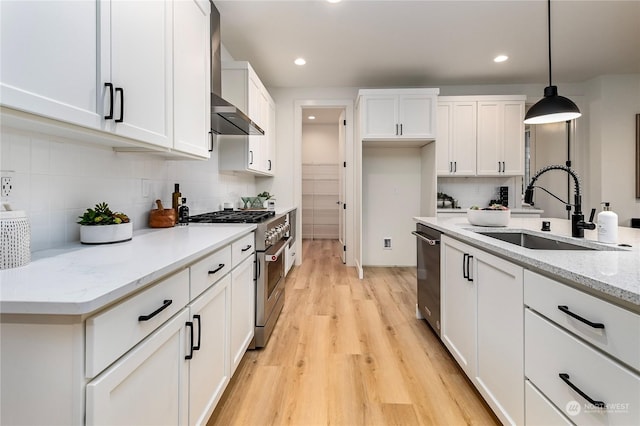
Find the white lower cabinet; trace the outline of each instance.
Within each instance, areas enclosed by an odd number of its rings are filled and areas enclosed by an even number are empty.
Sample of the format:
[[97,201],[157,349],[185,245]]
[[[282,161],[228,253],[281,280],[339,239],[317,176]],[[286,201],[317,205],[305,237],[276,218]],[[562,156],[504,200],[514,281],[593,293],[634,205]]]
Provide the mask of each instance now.
[[530,309],[525,309],[525,341],[526,376],[557,408],[567,414],[574,423],[582,425],[640,425],[640,376],[636,373],[603,354],[544,318]]
[[231,375],[235,371],[254,336],[255,328],[255,294],[254,269],[254,261],[253,256],[246,259],[231,272],[231,305],[230,344],[231,366]]
[[[546,402],[572,422],[582,425],[623,425],[640,424],[640,320],[639,315],[550,278],[530,271],[525,271],[524,280],[525,328],[525,374],[529,385],[535,388]],[[527,387],[527,424],[540,424],[532,419],[547,418],[538,416],[542,406],[538,401],[531,401],[529,387]],[[550,414],[553,410],[547,408],[546,413]],[[549,424],[563,424],[559,421]]]
[[226,332],[229,326],[230,304],[230,290],[231,276],[227,275],[190,304],[191,321],[194,334],[192,346],[188,354],[192,356],[189,362],[189,425],[200,425],[206,423],[222,394],[230,378],[227,336]]
[[443,235],[442,262],[442,338],[449,350],[501,421],[506,424],[524,424],[523,293],[523,268]]
[[476,286],[468,272],[472,265],[469,253],[473,248],[443,235],[442,239],[441,260],[442,264],[441,273],[442,340],[458,363],[469,377],[475,377],[476,353],[476,329],[477,325],[476,314]]
[[86,317],[79,315],[0,315],[0,396],[1,402],[0,423],[5,425],[205,425],[229,382],[235,368],[245,352],[254,334],[255,302],[253,273],[254,233],[249,232],[190,264],[179,268],[144,289]]
[[141,343],[93,380],[86,386],[86,425],[123,425],[128,424],[144,425],[169,425],[186,424],[188,414],[185,406],[186,390],[186,377],[187,363],[185,359],[186,348],[185,333],[185,323],[189,316],[185,308],[181,313],[162,326]]
[[525,424],[528,426],[571,426],[572,424],[563,413],[554,406],[539,390],[535,388],[529,380],[525,380],[525,397],[526,413]]

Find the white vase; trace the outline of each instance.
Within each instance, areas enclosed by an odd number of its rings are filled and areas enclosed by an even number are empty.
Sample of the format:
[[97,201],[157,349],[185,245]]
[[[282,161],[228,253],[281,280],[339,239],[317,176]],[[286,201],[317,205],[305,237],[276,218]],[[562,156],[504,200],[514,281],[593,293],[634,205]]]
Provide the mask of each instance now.
[[89,244],[93,245],[100,244],[107,244],[127,241],[132,239],[132,222],[127,223],[107,225],[92,225],[94,226],[81,225],[80,231],[80,239],[82,244]]

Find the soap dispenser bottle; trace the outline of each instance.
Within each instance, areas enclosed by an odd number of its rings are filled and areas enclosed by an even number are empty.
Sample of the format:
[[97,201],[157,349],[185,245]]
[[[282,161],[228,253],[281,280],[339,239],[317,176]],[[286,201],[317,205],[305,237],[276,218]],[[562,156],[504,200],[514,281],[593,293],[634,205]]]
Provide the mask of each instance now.
[[617,243],[618,235],[618,215],[610,210],[610,202],[603,202],[604,206],[603,211],[598,214],[597,219],[598,241],[604,243]]

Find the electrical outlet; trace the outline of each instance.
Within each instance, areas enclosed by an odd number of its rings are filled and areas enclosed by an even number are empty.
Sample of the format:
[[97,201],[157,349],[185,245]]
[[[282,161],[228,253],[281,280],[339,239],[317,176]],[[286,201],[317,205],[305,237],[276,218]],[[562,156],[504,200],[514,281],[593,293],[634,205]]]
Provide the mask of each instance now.
[[7,197],[11,194],[12,188],[12,178],[10,177],[2,177],[1,180],[1,196],[3,197]]
[[383,243],[383,249],[390,250],[392,249],[392,242],[391,238],[384,238]]

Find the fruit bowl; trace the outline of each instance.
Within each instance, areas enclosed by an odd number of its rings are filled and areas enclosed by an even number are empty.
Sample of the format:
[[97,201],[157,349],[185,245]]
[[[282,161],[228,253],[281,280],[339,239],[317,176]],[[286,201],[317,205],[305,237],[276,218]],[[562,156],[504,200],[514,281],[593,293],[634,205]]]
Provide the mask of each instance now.
[[473,209],[471,208],[467,210],[467,218],[470,224],[478,226],[497,227],[503,227],[508,225],[510,218],[510,210],[506,209]]

